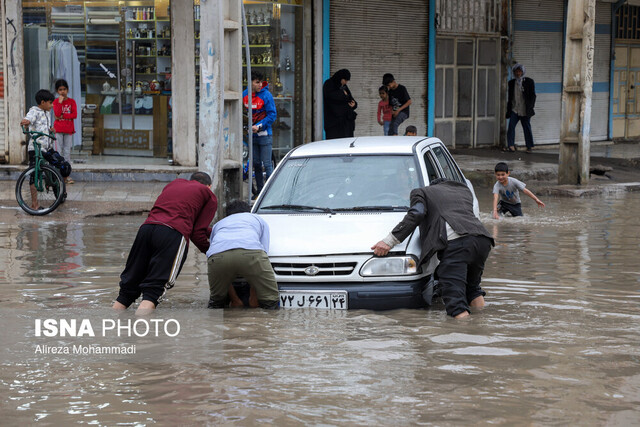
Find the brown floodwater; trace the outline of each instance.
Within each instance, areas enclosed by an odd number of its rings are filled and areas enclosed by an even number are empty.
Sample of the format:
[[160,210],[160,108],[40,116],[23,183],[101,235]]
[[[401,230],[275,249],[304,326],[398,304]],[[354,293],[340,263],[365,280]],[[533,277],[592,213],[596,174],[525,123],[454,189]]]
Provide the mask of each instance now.
[[[118,279],[137,228],[143,220],[141,216],[100,218],[66,223],[24,216],[20,221],[0,224],[0,313],[3,331],[0,352],[0,424],[7,425],[43,424],[48,425],[94,424],[101,425],[255,424],[388,425],[426,424],[443,425],[639,425],[640,412],[640,193],[615,193],[587,199],[550,198],[546,209],[539,209],[525,196],[523,218],[490,219],[490,189],[479,189],[483,221],[498,241],[488,260],[482,285],[487,292],[487,307],[461,322],[447,317],[441,304],[427,310],[364,311],[280,310],[207,310],[208,288],[205,256],[191,251],[177,284],[153,317],[180,323],[180,334],[175,337],[124,336],[36,337],[35,325],[45,319],[86,319],[98,333],[104,319],[136,322],[133,312],[115,315],[108,309],[117,291]],[[44,343],[51,346],[137,344],[137,355],[93,355],[41,354],[35,348]],[[371,236],[372,243],[383,236]]]

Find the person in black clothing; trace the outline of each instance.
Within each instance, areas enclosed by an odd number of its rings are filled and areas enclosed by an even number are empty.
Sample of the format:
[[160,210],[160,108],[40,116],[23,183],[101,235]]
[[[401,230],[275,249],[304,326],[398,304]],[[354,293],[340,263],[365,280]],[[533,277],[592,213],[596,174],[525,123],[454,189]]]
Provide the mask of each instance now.
[[506,117],[509,121],[507,136],[508,145],[507,150],[512,152],[516,151],[514,143],[515,137],[515,129],[519,120],[522,124],[526,146],[526,152],[530,153],[534,145],[530,121],[530,119],[535,113],[534,109],[536,100],[535,85],[534,80],[528,77],[524,77],[526,71],[524,66],[520,64],[515,64],[512,69],[515,78],[508,81],[508,99]]
[[326,80],[323,86],[324,124],[326,139],[332,139],[350,137],[354,136],[357,103],[353,98],[347,84],[351,76],[349,70],[345,69],[341,69],[334,73],[332,77]]
[[398,135],[398,128],[400,124],[410,117],[410,107],[412,101],[405,86],[398,84],[392,74],[386,73],[383,77],[383,85],[387,87],[389,103],[392,109],[392,118],[389,129],[388,135]]
[[485,262],[494,243],[492,236],[474,214],[472,193],[464,183],[439,178],[434,180],[427,186],[412,190],[410,196],[411,206],[404,218],[387,236],[372,247],[376,256],[386,256],[393,247],[406,239],[419,227],[421,243],[421,257],[418,261],[419,266],[436,254],[440,262],[435,273],[440,283],[447,314],[456,318],[468,317],[472,308],[483,308],[485,294],[480,285]]

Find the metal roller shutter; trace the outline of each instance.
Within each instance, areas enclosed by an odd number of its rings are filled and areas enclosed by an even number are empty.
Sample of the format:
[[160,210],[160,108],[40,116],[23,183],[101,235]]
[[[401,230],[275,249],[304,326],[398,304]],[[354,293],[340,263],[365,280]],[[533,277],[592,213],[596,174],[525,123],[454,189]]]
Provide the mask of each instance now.
[[[523,0],[513,0],[513,42],[512,49],[514,61],[522,63],[527,70],[526,75],[535,81],[537,94],[536,107],[536,114],[531,121],[535,144],[555,143],[559,141],[561,124],[563,51],[564,7],[564,2],[555,0],[541,0],[537,1]],[[519,125],[516,132],[516,144],[524,144],[524,137]]]
[[331,74],[340,69],[347,68],[351,73],[350,89],[358,104],[355,136],[383,135],[383,129],[377,122],[375,117],[379,100],[378,90],[382,83],[383,74],[392,73],[398,83],[404,85],[412,99],[410,110],[410,118],[400,126],[400,134],[404,133],[404,128],[409,124],[417,126],[419,135],[426,135],[427,100],[428,16],[428,2],[421,0],[406,0],[398,3],[381,0],[331,0],[330,5],[330,62]]
[[595,40],[593,84],[592,99],[591,130],[590,134],[592,140],[608,140],[609,109],[609,94],[611,47],[610,43],[611,37],[611,4],[603,2],[596,2],[596,17]]

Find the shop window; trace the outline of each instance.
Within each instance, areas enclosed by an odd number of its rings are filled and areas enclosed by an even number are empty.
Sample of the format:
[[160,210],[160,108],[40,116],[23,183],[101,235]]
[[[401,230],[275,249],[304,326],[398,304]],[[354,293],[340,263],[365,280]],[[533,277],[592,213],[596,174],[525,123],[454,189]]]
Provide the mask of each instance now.
[[[301,1],[284,1],[278,2],[244,1],[248,32],[251,70],[260,72],[268,83],[276,104],[277,120],[272,124],[274,157],[279,160],[291,149],[302,142],[303,124],[303,38],[303,13]],[[243,89],[247,87],[247,67],[243,42]]]
[[75,100],[78,107],[74,147],[95,154],[108,154],[153,157],[166,157],[171,155],[170,103],[171,51],[170,43],[169,0],[138,0],[70,1],[62,2],[23,0],[23,7],[25,46],[25,81],[27,106],[34,104],[32,93],[44,87],[55,92],[54,84],[57,79],[64,78],[70,86],[69,96]]

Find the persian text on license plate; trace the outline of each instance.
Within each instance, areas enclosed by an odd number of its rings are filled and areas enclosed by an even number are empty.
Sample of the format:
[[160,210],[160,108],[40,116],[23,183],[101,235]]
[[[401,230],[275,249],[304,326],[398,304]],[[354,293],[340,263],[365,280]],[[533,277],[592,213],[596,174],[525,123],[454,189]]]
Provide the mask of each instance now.
[[289,291],[280,291],[280,304],[281,308],[309,308],[332,309],[348,309],[348,295],[347,291],[303,291],[291,290]]

